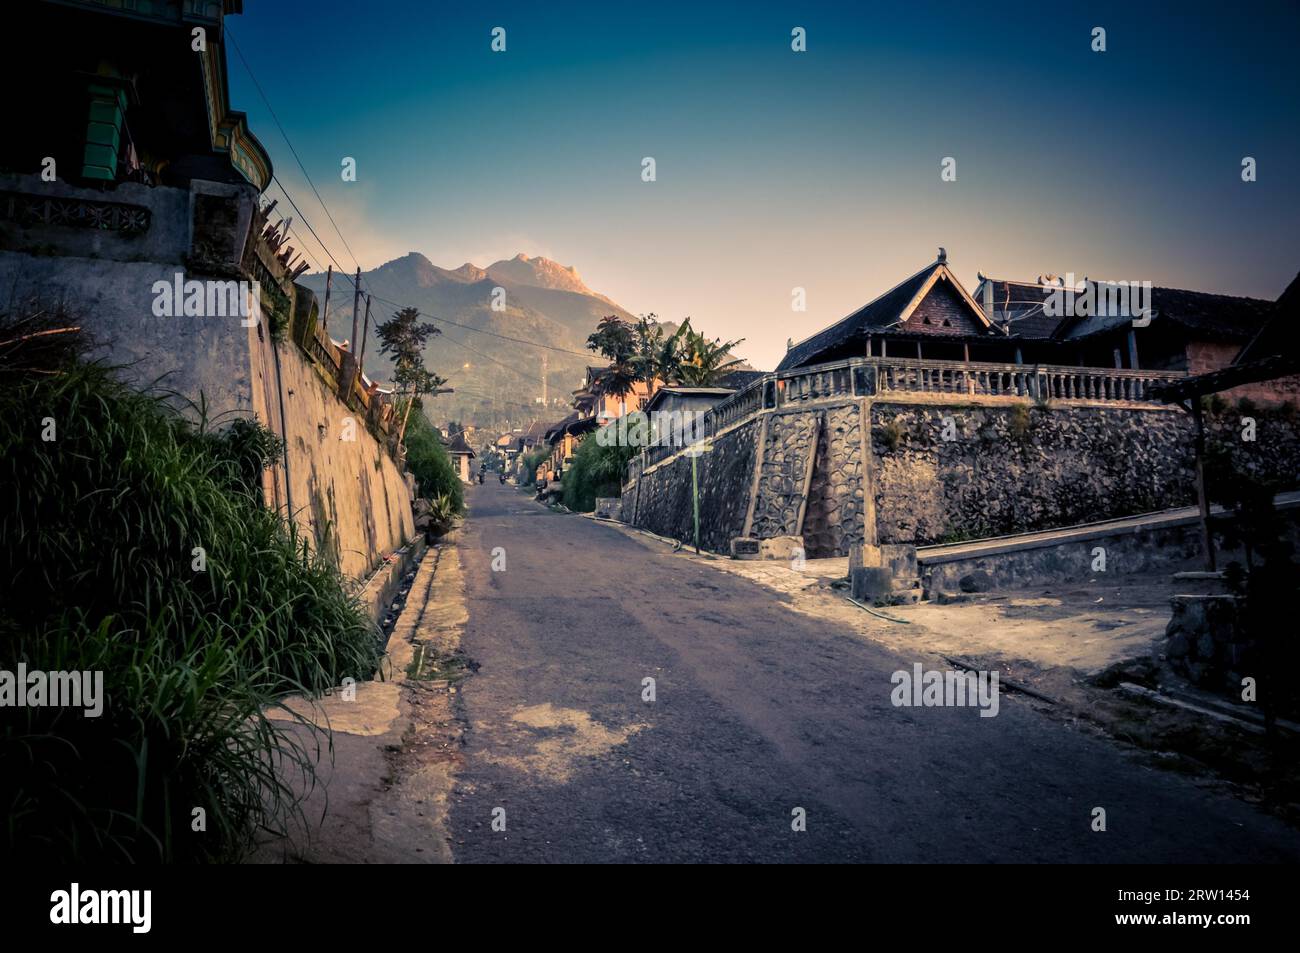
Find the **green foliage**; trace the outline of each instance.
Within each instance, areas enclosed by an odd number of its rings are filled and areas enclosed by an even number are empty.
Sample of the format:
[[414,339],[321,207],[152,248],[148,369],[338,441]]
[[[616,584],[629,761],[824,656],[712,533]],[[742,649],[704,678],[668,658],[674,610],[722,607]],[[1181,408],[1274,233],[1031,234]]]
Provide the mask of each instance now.
[[578,446],[571,463],[564,473],[562,482],[564,487],[563,502],[569,509],[580,512],[590,512],[594,510],[596,497],[615,497],[621,495],[622,478],[629,461],[639,453],[639,447],[614,445],[602,446],[594,436],[590,436]]
[[632,361],[637,352],[635,331],[633,326],[613,315],[604,316],[598,323],[597,328],[588,338],[587,344],[588,349],[598,352],[614,364],[626,364]]
[[600,352],[611,364],[596,380],[596,392],[620,397],[631,391],[637,382],[658,379],[667,383],[695,386],[713,386],[728,371],[743,363],[731,356],[731,350],[745,339],[725,343],[720,339],[710,339],[694,330],[688,316],[672,335],[668,335],[653,314],[643,315],[634,326],[611,315],[603,318],[588,339],[588,348]]
[[678,333],[684,333],[680,345],[680,353],[674,378],[675,382],[687,386],[706,387],[715,385],[722,376],[743,362],[731,356],[731,350],[745,339],[740,339],[724,343],[720,338],[712,339],[694,331],[690,325],[690,318],[686,318]]
[[897,417],[893,417],[880,427],[880,436],[887,450],[894,451],[900,446],[905,435],[905,430]]
[[523,456],[520,465],[521,471],[520,486],[535,486],[537,469],[550,455],[550,447],[539,447]]
[[417,398],[423,394],[431,393],[444,385],[446,380],[426,368],[424,362],[424,348],[428,338],[442,333],[435,325],[419,321],[418,309],[408,307],[400,310],[389,320],[376,326],[381,353],[392,357],[394,362],[393,380],[399,391]]
[[[310,778],[315,757],[287,722],[268,719],[266,712],[290,693],[319,694],[349,677],[364,680],[374,672],[382,651],[377,632],[345,590],[336,568],[315,554],[254,491],[262,466],[279,452],[278,444],[251,421],[218,434],[184,420],[160,395],[135,393],[104,369],[77,361],[75,354],[34,356],[0,343],[0,481],[0,553],[0,656],[6,669],[24,661],[30,670],[103,673],[104,709],[100,717],[85,717],[81,708],[0,707],[0,800],[7,813],[0,854],[42,861],[206,861],[238,858],[257,829],[282,830],[300,803],[284,779],[292,772]],[[206,813],[206,833],[192,832],[192,811],[199,806]],[[41,440],[44,417],[57,425],[55,440]],[[0,319],[0,342],[11,341],[12,326]],[[194,568],[200,546],[207,565]]]
[[450,529],[455,519],[463,510],[463,503],[458,504],[451,494],[445,493],[436,493],[430,499],[429,525],[434,535],[439,536],[445,535]]
[[1008,424],[1010,432],[1016,441],[1023,441],[1029,433],[1032,425],[1032,420],[1029,406],[1024,403],[1018,403],[1013,406],[1009,415]]
[[416,406],[412,409],[404,441],[407,467],[415,477],[418,495],[433,502],[436,497],[446,497],[453,516],[464,513],[463,486],[447,449],[443,446],[437,431],[426,418],[417,400]]

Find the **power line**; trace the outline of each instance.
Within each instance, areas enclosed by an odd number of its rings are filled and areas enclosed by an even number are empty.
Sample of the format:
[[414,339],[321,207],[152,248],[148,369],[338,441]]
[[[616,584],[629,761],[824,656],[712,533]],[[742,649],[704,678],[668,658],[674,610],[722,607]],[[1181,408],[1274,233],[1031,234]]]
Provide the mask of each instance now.
[[[306,180],[358,270],[362,267],[311,178],[256,76],[231,31],[227,29],[225,33],[234,49]],[[466,325],[430,314],[430,319],[464,330],[527,346],[578,356],[589,359],[588,353],[513,337]],[[278,177],[273,172],[272,179],[327,257],[338,267],[340,274],[359,291],[358,283],[342,266],[318,234]],[[448,340],[518,375],[529,382],[535,382],[535,376],[519,370],[487,354],[458,341]],[[398,308],[411,307],[372,293],[373,298]],[[296,235],[306,255],[305,243]],[[320,262],[314,256],[310,256],[319,268]]]
[[[476,333],[487,335],[507,341],[588,358],[592,357],[591,352],[577,351],[572,349],[549,345],[501,334],[483,329],[461,324],[442,317],[430,314],[431,319],[456,327]],[[406,306],[376,294],[371,294],[374,299],[400,308]]]
[[320,194],[296,151],[255,75],[230,31],[226,27],[224,35],[228,38],[248,73],[258,93],[294,157],[305,178],[333,226],[344,246],[352,257],[356,266],[360,270],[360,265]]

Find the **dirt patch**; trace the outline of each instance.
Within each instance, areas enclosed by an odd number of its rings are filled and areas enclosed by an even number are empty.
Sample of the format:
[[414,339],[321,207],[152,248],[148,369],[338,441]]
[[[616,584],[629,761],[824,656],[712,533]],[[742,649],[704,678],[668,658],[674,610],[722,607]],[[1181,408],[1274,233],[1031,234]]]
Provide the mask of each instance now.
[[548,703],[518,709],[511,716],[511,723],[529,733],[523,744],[500,745],[500,750],[528,750],[520,756],[488,754],[485,759],[558,784],[567,783],[579,761],[602,756],[648,726],[638,723],[619,728],[610,728],[597,722],[586,712],[576,709],[558,708]]

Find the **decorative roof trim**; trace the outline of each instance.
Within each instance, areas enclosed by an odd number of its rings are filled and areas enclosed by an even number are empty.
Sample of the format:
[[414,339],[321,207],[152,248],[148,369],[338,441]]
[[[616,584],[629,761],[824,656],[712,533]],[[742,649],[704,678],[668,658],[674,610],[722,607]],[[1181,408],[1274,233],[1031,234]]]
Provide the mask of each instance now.
[[1005,335],[1004,329],[990,321],[981,308],[960,283],[944,261],[940,261],[934,266],[934,270],[895,321],[895,325],[905,323],[920,304],[940,280],[950,281],[968,308],[986,330],[993,330]]

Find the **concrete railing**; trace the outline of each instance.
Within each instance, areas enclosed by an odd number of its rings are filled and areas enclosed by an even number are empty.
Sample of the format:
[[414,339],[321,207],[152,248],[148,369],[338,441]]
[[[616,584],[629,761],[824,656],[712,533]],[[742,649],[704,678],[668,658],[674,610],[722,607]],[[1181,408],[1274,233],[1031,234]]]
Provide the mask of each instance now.
[[1012,396],[1047,400],[1088,401],[1161,402],[1147,396],[1150,386],[1186,377],[1182,372],[1081,367],[1052,365],[1025,365],[978,362],[966,363],[884,358],[868,360],[875,372],[875,394],[899,392],[949,394],[973,396]]

